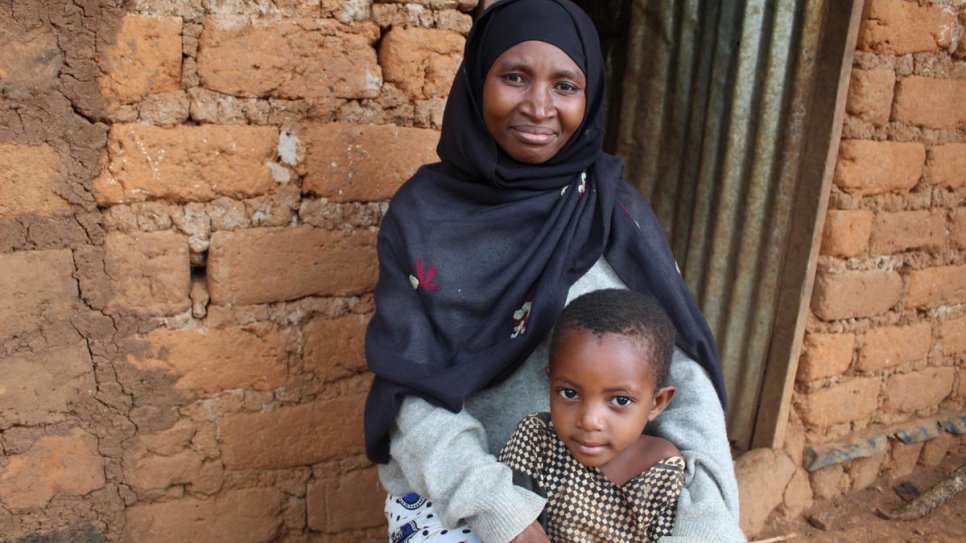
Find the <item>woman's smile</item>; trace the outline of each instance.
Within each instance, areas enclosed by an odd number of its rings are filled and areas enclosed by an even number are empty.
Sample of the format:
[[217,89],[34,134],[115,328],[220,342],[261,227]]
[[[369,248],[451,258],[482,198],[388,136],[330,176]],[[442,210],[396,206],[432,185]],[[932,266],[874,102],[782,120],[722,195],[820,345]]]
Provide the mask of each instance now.
[[511,131],[524,143],[535,145],[546,145],[552,142],[557,133],[553,130],[549,128],[536,126],[525,125],[511,126]]

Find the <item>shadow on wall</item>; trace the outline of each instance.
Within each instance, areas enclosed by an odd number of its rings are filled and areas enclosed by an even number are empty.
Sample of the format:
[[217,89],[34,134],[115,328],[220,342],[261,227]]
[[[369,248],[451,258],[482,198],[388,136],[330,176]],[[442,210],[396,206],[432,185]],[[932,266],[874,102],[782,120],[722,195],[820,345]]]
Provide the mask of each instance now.
[[117,326],[97,302],[105,296],[91,280],[85,267],[103,268],[104,222],[89,188],[105,153],[111,99],[102,94],[103,74],[94,53],[117,40],[125,12],[107,1],[82,7],[71,3],[5,2],[0,8],[4,29],[0,44],[0,189],[0,353],[0,534],[23,542],[42,530],[73,541],[104,541],[107,525],[124,525],[125,490],[119,477],[123,444],[135,435],[134,409],[171,403],[164,390],[171,390],[168,377],[146,374],[123,384],[115,368],[118,359],[114,342]]

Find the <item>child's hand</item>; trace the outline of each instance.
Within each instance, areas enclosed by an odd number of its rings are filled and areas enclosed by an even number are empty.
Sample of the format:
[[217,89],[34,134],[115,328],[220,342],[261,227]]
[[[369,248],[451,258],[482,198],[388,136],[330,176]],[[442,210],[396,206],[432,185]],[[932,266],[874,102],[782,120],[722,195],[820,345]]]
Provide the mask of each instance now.
[[549,540],[538,521],[535,521],[517,536],[510,541],[510,543],[549,543]]

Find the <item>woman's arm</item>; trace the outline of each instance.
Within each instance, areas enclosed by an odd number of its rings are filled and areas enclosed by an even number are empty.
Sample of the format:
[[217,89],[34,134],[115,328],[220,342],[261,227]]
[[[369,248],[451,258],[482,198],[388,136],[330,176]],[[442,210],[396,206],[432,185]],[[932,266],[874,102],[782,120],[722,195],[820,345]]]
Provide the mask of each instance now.
[[678,446],[687,463],[686,487],[679,498],[673,536],[661,538],[664,543],[707,542],[745,542],[746,538],[739,527],[738,494],[730,448],[726,433],[724,413],[709,377],[699,365],[679,350],[675,349],[670,368],[670,383],[676,387],[676,395],[668,408],[654,423],[654,432]]
[[487,543],[507,543],[527,529],[541,513],[546,500],[513,484],[511,470],[487,451],[485,431],[482,425],[465,411],[454,413],[431,404],[417,397],[406,397],[391,438],[390,453],[410,489],[392,489],[392,481],[386,481],[391,492],[414,491],[432,501],[444,524],[452,526],[463,520]]

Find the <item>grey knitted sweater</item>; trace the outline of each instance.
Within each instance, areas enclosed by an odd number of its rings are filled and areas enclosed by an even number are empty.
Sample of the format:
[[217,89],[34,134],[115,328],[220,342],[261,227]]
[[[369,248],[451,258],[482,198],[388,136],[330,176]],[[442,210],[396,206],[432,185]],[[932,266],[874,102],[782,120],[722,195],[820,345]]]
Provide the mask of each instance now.
[[[399,495],[415,492],[430,499],[446,526],[464,521],[487,543],[507,543],[538,517],[544,505],[544,499],[512,483],[512,471],[495,458],[520,419],[529,413],[549,410],[549,389],[544,370],[548,357],[545,341],[511,377],[497,386],[475,393],[460,413],[453,413],[413,396],[405,399],[391,437],[390,462],[379,467],[380,480],[389,493]],[[678,389],[671,405],[654,423],[654,431],[679,447],[687,463],[686,487],[679,500],[673,536],[660,539],[667,543],[704,542],[746,542],[738,524],[738,499],[732,459],[726,435],[724,415],[711,382],[699,364],[676,348],[671,362],[670,381]],[[593,290],[626,287],[603,258],[568,291],[568,301]]]

